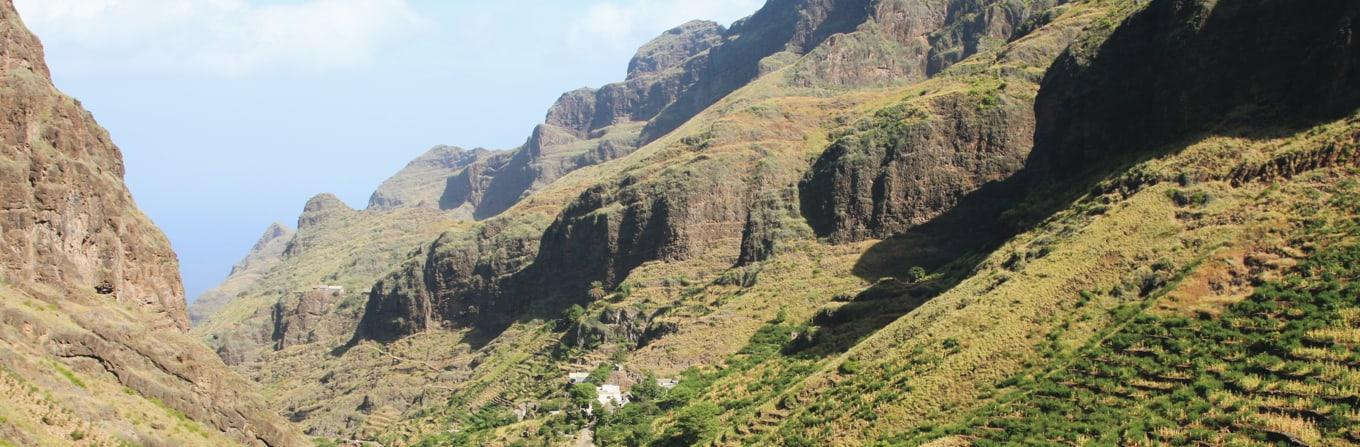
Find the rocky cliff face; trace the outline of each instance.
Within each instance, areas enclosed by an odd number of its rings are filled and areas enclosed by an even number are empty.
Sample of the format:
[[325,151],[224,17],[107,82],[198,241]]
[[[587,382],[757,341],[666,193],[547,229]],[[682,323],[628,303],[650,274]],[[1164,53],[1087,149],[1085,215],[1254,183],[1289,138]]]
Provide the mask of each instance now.
[[[29,383],[26,393],[6,393],[6,408],[23,408],[36,398],[52,413],[28,424],[0,420],[6,442],[46,444],[45,434],[62,427],[57,411],[85,421],[84,428],[108,444],[132,442],[149,445],[236,443],[264,446],[306,446],[305,439],[267,409],[245,380],[227,370],[211,351],[181,333],[189,327],[176,258],[163,234],[137,209],[124,183],[122,157],[108,135],[76,101],[59,93],[52,84],[37,40],[24,28],[10,0],[0,4],[0,100],[6,118],[0,124],[0,238],[5,251],[0,268],[5,283],[0,288],[0,363],[7,379]],[[173,427],[162,425],[139,426],[141,418],[92,397],[112,389],[132,408],[153,409],[159,413],[178,412],[184,424],[200,424],[209,428],[199,440],[178,438]],[[66,389],[45,378],[56,367],[76,389]],[[79,441],[84,431],[59,437],[60,442]],[[25,421],[37,415],[15,415]]]
[[935,0],[920,2],[897,0],[775,0],[728,30],[713,22],[694,21],[671,30],[641,48],[630,63],[627,80],[597,89],[581,89],[564,94],[548,112],[545,124],[538,126],[524,146],[513,151],[487,156],[449,178],[438,206],[478,220],[501,214],[531,192],[576,169],[621,157],[673,130],[725,96],[761,76],[796,63],[788,77],[789,86],[842,89],[902,84],[922,80],[977,52],[980,48],[1010,39],[1037,19],[1038,14],[1063,1],[1049,0],[1022,3],[987,0]]
[[632,79],[661,73],[680,65],[689,59],[721,43],[726,29],[722,26],[712,21],[692,21],[668,31],[640,48],[629,64],[627,79]]
[[335,307],[343,297],[344,292],[343,288],[318,288],[301,293],[294,299],[281,300],[275,304],[273,311],[274,329],[271,338],[275,343],[275,349],[280,350],[297,345],[317,342],[325,336],[317,332],[323,329],[323,319],[333,312]]
[[[817,233],[837,242],[886,237],[923,223],[954,206],[958,199],[987,182],[1003,179],[1020,170],[1032,146],[1034,123],[1030,100],[1004,98],[999,92],[993,99],[971,98],[965,93],[943,95],[932,100],[881,110],[872,118],[860,124],[852,134],[837,141],[823,154],[800,185],[803,214]],[[989,105],[980,101],[996,101]]]
[[793,69],[791,83],[801,86],[836,88],[892,85],[914,82],[934,76],[954,64],[988,47],[997,47],[1032,29],[1043,14],[1066,0],[1046,0],[1030,2],[983,0],[932,0],[926,1],[880,0],[867,6],[869,16],[865,23],[850,33],[830,36],[825,43],[815,48],[813,57]]
[[471,164],[486,156],[489,151],[483,149],[467,150],[450,146],[437,146],[410,162],[407,166],[387,180],[373,193],[369,201],[368,210],[390,210],[403,207],[440,208],[440,200],[449,178]]
[[[1077,29],[1047,31],[1044,38],[1024,39],[1058,11],[1054,2],[1032,4],[1028,10],[1013,3],[982,4],[965,2],[953,4],[939,16],[953,21],[924,41],[942,44],[922,53],[929,56],[915,59],[907,76],[935,76],[932,81],[920,84],[917,94],[833,133],[836,140],[818,159],[799,186],[801,212],[818,234],[838,243],[890,236],[921,224],[954,207],[958,200],[989,182],[1005,179],[1022,169],[1032,150],[1036,125],[1033,106],[1040,78],[1036,75],[1046,69],[1077,36]],[[988,39],[1012,42],[989,63],[1003,68],[983,77],[972,72],[971,67],[940,71],[943,62],[978,50],[979,43]],[[899,4],[883,5],[876,14],[891,16]],[[817,72],[816,64],[844,58],[808,58],[819,62],[804,65]],[[932,16],[918,11],[907,16],[921,21]],[[845,43],[828,43],[828,48],[837,48]]]
[[771,0],[750,17],[737,22],[726,32],[722,43],[680,65],[678,71],[685,73],[681,88],[671,104],[649,121],[642,135],[642,142],[650,142],[670,132],[715,102],[760,76],[781,67],[780,60],[796,59],[834,34],[851,32],[866,22],[872,0]]
[[98,292],[110,299],[135,305],[160,316],[165,325],[187,331],[188,323],[183,287],[178,276],[178,261],[166,238],[136,207],[122,180],[124,170],[120,154],[107,133],[76,100],[63,95],[52,86],[40,45],[24,27],[7,1],[1,13],[0,72],[7,88],[0,90],[0,100],[7,118],[0,125],[0,182],[6,186],[0,192],[0,244],[4,253],[0,273],[7,281],[51,284]]
[[270,225],[253,246],[247,256],[233,266],[229,275],[222,283],[198,296],[189,307],[190,320],[196,325],[200,323],[216,312],[236,296],[250,287],[263,275],[280,262],[286,249],[294,234],[292,230],[279,223],[275,223]]
[[1069,175],[1083,173],[1098,160],[1154,149],[1184,135],[1220,127],[1289,126],[1350,113],[1360,95],[1360,44],[1355,36],[1360,3],[1338,0],[1314,2],[1305,7],[1282,1],[1155,2],[1103,39],[1071,47],[1047,74],[1035,108],[1040,117],[1036,139],[1038,149],[1029,163],[1049,167],[1054,174]]
[[508,287],[520,287],[517,291],[528,291],[526,276],[522,271],[533,259],[538,250],[537,234],[543,230],[532,223],[505,219],[494,219],[483,224],[474,231],[447,232],[374,286],[355,335],[357,340],[367,339],[390,341],[404,336],[447,325],[495,327],[509,318],[524,303],[506,298]]

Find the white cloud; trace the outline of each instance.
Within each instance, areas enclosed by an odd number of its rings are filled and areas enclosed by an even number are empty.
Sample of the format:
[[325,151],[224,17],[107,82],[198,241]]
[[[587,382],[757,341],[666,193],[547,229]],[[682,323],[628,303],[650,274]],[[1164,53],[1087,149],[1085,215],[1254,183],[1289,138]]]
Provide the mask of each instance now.
[[424,24],[405,0],[309,0],[265,4],[255,0],[14,0],[25,22],[51,47],[61,44],[66,70],[89,75],[113,72],[178,72],[233,76],[279,71],[313,72],[366,66],[382,47]]
[[577,20],[572,29],[572,39],[580,41],[603,42],[614,47],[631,49],[655,37],[664,31],[694,19],[714,20],[725,25],[754,13],[763,4],[765,0],[607,0],[595,2],[588,6],[584,15]]

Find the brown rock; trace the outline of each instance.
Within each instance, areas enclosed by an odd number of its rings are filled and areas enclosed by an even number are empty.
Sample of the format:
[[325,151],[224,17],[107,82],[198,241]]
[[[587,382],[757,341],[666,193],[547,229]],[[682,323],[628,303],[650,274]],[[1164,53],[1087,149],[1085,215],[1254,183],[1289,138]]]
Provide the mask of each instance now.
[[[136,207],[122,179],[124,172],[121,156],[107,134],[76,101],[59,93],[51,83],[38,41],[24,28],[10,0],[0,0],[0,109],[6,118],[0,121],[0,247],[0,275],[4,278],[6,299],[0,301],[0,340],[36,357],[61,359],[65,363],[96,366],[105,373],[91,379],[115,381],[135,394],[150,398],[248,446],[302,446],[310,443],[265,407],[248,382],[228,370],[209,349],[186,335],[188,320],[176,257],[164,235]],[[18,300],[47,302],[42,313]]]
[[342,299],[344,292],[343,288],[318,287],[312,290],[300,293],[295,299],[281,300],[275,304],[273,317],[274,329],[272,336],[277,351],[295,345],[315,342],[320,338],[317,332],[321,327],[322,319],[332,312],[336,304]]
[[24,27],[9,1],[0,4],[0,80],[6,87],[0,90],[0,107],[6,118],[0,121],[0,215],[0,275],[10,282],[33,282],[96,291],[118,301],[143,308],[161,317],[160,325],[187,331],[188,323],[183,287],[178,274],[178,260],[165,236],[138,210],[122,180],[124,169],[120,153],[107,133],[77,101],[60,93],[51,83],[40,44]]

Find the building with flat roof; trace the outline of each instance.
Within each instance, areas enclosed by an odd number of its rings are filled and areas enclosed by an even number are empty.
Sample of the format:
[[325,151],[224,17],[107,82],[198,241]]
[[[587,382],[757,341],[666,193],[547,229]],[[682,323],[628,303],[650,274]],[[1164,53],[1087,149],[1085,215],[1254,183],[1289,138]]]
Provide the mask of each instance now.
[[608,384],[597,387],[598,401],[605,406],[621,407],[627,404],[629,401],[619,385],[613,385]]

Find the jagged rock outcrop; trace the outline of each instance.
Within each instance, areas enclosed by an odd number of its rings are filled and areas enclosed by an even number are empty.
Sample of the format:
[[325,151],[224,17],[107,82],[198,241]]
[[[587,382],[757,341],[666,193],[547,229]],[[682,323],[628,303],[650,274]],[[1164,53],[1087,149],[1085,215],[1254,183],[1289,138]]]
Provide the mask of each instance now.
[[889,237],[934,218],[954,206],[960,198],[989,182],[1003,179],[1021,170],[1032,148],[1035,123],[1032,106],[1033,93],[1021,93],[1018,98],[1004,91],[1007,87],[1027,84],[1023,79],[1009,79],[1001,84],[988,86],[981,92],[956,92],[921,101],[907,102],[882,110],[855,126],[850,134],[837,140],[823,153],[799,186],[802,213],[818,234],[837,242]]
[[[1033,141],[1033,116],[1027,105],[1034,81],[1017,69],[1019,99],[1005,92],[1007,81],[928,97],[918,110],[903,106],[885,111],[858,136],[839,141],[814,171],[835,171],[838,163],[849,176],[814,175],[813,181],[803,183],[802,192],[828,212],[845,213],[896,226],[920,222],[948,208],[959,197],[986,182],[1007,176],[1020,169]],[[637,183],[629,179],[593,188],[567,207],[546,233],[538,263],[551,266],[548,270],[613,283],[641,263],[656,260],[679,260],[710,253],[731,241],[741,241],[738,263],[754,262],[770,255],[771,232],[781,231],[776,223],[791,214],[791,191],[797,190],[787,169],[769,169],[766,164],[742,173],[718,161],[686,166],[687,176]],[[988,27],[972,27],[973,12],[992,2],[956,0],[925,2],[770,2],[759,13],[732,27],[736,40],[710,50],[710,58],[733,57],[748,63],[768,43],[754,42],[728,47],[751,36],[781,36],[782,48],[801,48],[809,54],[794,65],[796,73],[838,57],[826,50],[842,44],[829,37],[843,31],[855,31],[836,40],[893,30],[900,36],[955,32],[960,27],[977,31],[939,42],[968,42],[982,40],[994,32],[1010,38],[1024,17],[1040,13],[1054,2],[1037,2]],[[1041,69],[1059,53],[1065,42],[1034,44],[1043,46],[1014,56],[1017,65],[1032,64]],[[922,70],[897,72],[896,76],[918,80],[934,72]],[[708,135],[697,149],[721,143],[722,135]],[[930,64],[924,49],[915,61],[921,68]],[[827,222],[842,223],[845,216],[828,216]],[[830,226],[812,217],[813,228]],[[719,56],[742,47],[744,53]],[[877,42],[875,47],[891,47],[891,42]],[[831,199],[818,200],[818,194],[828,194]],[[1031,54],[1046,51],[1047,58]],[[892,196],[897,204],[881,199]]]
[[0,7],[0,78],[6,86],[0,90],[0,102],[6,118],[0,122],[0,213],[0,276],[11,282],[35,282],[95,291],[114,300],[135,305],[162,317],[164,325],[187,331],[189,325],[183,287],[178,275],[178,260],[165,236],[138,210],[122,180],[124,169],[121,155],[107,133],[77,101],[60,93],[52,86],[40,43],[25,29],[8,1]]
[[575,322],[566,332],[563,343],[568,346],[586,349],[592,349],[607,343],[615,342],[635,347],[643,344],[649,339],[670,329],[664,322],[656,322],[656,313],[632,307],[612,307],[604,310],[596,318]]
[[505,287],[521,287],[518,291],[527,291],[526,282],[513,280],[530,262],[538,250],[538,235],[542,230],[531,223],[496,218],[483,224],[477,230],[446,233],[373,287],[361,321],[356,332],[356,339],[391,340],[447,324],[451,325],[491,327],[505,321],[522,302],[503,299],[506,293]]
[[[678,260],[704,253],[724,240],[731,242],[739,241],[749,212],[746,201],[747,185],[737,180],[745,175],[732,171],[727,175],[708,175],[675,180],[686,184],[621,186],[616,184],[604,184],[590,189],[564,210],[556,222],[544,232],[542,249],[536,263],[549,268],[560,278],[573,278],[578,288],[595,279],[614,286],[630,271],[645,262],[655,260]],[[614,203],[624,204],[620,207],[609,207]]]
[[[262,271],[247,270],[255,278],[245,283],[220,307],[195,325],[194,332],[216,350],[226,363],[252,373],[259,371],[250,367],[269,361],[274,352],[298,345],[330,343],[352,336],[361,308],[358,294],[368,292],[377,280],[397,266],[413,251],[458,222],[446,212],[422,207],[401,207],[389,210],[351,210],[332,195],[323,194],[309,201],[299,219],[301,227],[287,239],[280,258]],[[312,293],[319,287],[343,289],[339,296]],[[236,288],[234,277],[228,279],[220,288]]]
[[[1356,99],[1357,66],[1356,45],[1349,37],[1358,6],[1341,2],[1322,3],[1275,16],[1237,2],[1158,2],[1136,15],[1107,38],[1077,43],[1059,54],[1048,48],[1015,49],[1002,57],[1025,55],[1032,61],[1053,60],[1036,97],[1015,98],[1003,91],[982,91],[987,103],[975,108],[962,92],[917,104],[915,110],[887,109],[835,143],[819,160],[801,186],[802,211],[816,231],[836,242],[891,236],[937,216],[985,182],[1006,178],[1027,165],[1036,168],[1026,176],[1038,181],[1065,178],[1108,166],[1109,154],[1154,148],[1193,132],[1263,120],[1274,125],[1349,112]],[[1023,72],[1002,77],[1011,91],[1034,83]],[[1243,104],[1276,114],[1264,118],[1249,110],[1236,110]],[[1321,26],[1326,32],[1300,32]],[[1312,48],[1299,57],[1299,48]]]
[[[938,47],[932,44],[929,57],[915,59],[910,76],[939,76],[934,86],[926,84],[920,98],[909,98],[851,126],[820,157],[800,184],[800,209],[817,234],[837,242],[889,237],[930,220],[951,209],[961,198],[990,182],[1005,179],[1022,169],[1033,147],[1036,122],[1032,105],[1039,80],[1032,74],[1049,66],[1076,36],[1075,30],[1049,34],[1049,38],[1032,41],[1018,41],[1023,35],[1042,25],[1045,9],[1062,2],[1037,2],[1024,7],[1015,3],[955,2],[944,16],[954,21],[924,41],[943,43]],[[937,73],[943,63],[978,50],[977,42],[988,39],[1016,40],[997,57],[997,64],[1013,67],[986,80],[968,79],[969,73]],[[889,14],[902,4],[881,5],[877,15]],[[902,12],[915,20],[925,20],[929,17]],[[828,42],[827,48],[835,48],[840,43]],[[820,62],[828,58],[808,58]]]
[[342,299],[344,292],[342,288],[319,287],[299,294],[293,299],[284,299],[277,302],[273,310],[274,331],[271,338],[275,343],[275,350],[281,350],[295,345],[316,342],[322,337],[317,331],[322,328],[323,319],[333,311],[337,303]]
[[684,62],[674,70],[683,74],[677,96],[656,116],[650,120],[642,133],[643,143],[653,141],[675,129],[715,102],[760,76],[780,67],[767,65],[767,58],[781,54],[787,55],[784,59],[795,59],[818,45],[832,35],[853,31],[866,21],[872,0],[770,0],[753,15],[734,24],[724,34],[722,43]]
[[[136,207],[122,179],[124,172],[121,156],[108,135],[77,102],[54,88],[37,39],[24,27],[10,0],[0,0],[0,105],[6,118],[0,122],[0,244],[5,252],[0,261],[4,297],[0,305],[0,366],[33,388],[47,385],[40,371],[24,367],[35,363],[81,371],[92,383],[77,380],[74,372],[64,372],[81,393],[44,393],[49,408],[61,405],[87,412],[83,418],[100,423],[90,429],[112,430],[98,435],[120,442],[160,444],[156,431],[169,431],[164,426],[123,430],[117,427],[135,427],[135,421],[117,421],[113,409],[89,410],[81,404],[99,389],[120,388],[149,408],[178,412],[247,446],[308,446],[307,440],[265,407],[248,382],[228,370],[213,353],[181,332],[189,328],[177,259],[164,235]],[[15,427],[2,420],[6,433]],[[70,435],[74,442],[84,435]]]
[[922,80],[971,55],[988,42],[1005,42],[1041,18],[1037,15],[1063,0],[1048,0],[1022,3],[987,0],[774,0],[728,30],[713,22],[693,21],[669,31],[641,48],[630,63],[627,80],[597,89],[581,89],[565,93],[549,111],[544,124],[537,127],[525,145],[513,151],[487,156],[449,178],[438,206],[478,220],[501,214],[531,192],[574,170],[620,157],[670,132],[718,100],[759,77],[793,64],[787,82],[795,87],[840,88],[898,84]]
[[794,68],[791,78],[793,85],[834,88],[876,86],[918,81],[933,76],[990,45],[995,46],[1012,40],[1034,27],[1035,21],[1043,19],[1043,13],[1067,0],[1046,0],[1027,2],[984,0],[931,0],[925,1],[881,0],[869,5],[870,16],[865,25],[850,33],[832,36],[814,50],[813,56]]
[[487,156],[449,179],[440,202],[440,208],[454,210],[477,219],[486,219],[507,210],[527,194],[574,170],[624,156],[639,147],[638,130],[642,123],[653,118],[678,97],[691,77],[679,64],[702,54],[721,42],[724,29],[715,22],[694,21],[668,31],[639,50],[631,63],[627,80],[597,89],[583,88],[566,93],[549,109],[544,124],[537,126],[525,144],[516,150]]
[[697,20],[692,21],[670,30],[640,48],[629,64],[628,79],[659,73],[681,64],[685,61],[721,43],[725,29],[716,22]]
[[792,86],[842,89],[904,84],[923,80],[978,52],[986,42],[1005,42],[1061,0],[1018,2],[988,0],[772,0],[751,17],[734,24],[725,36],[726,42],[687,62],[683,68],[697,79],[667,109],[649,123],[642,136],[645,143],[670,132],[701,111],[757,77],[788,66],[794,60],[787,81]]
[[414,160],[396,174],[383,182],[370,198],[368,209],[383,211],[405,207],[440,208],[440,200],[449,178],[471,164],[488,155],[490,151],[482,149],[466,150],[456,147],[440,145],[433,148]]
[[189,307],[189,313],[192,323],[198,324],[216,312],[224,305],[251,286],[264,274],[282,260],[283,254],[294,233],[291,229],[279,223],[273,223],[265,231],[253,246],[247,256],[233,266],[229,275],[220,285],[199,295]]

